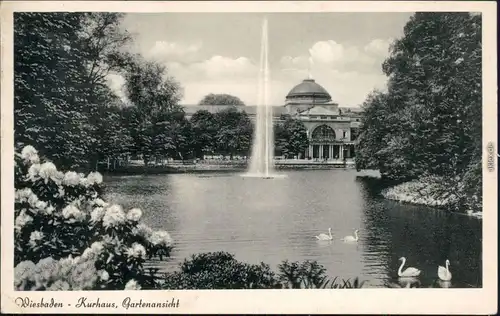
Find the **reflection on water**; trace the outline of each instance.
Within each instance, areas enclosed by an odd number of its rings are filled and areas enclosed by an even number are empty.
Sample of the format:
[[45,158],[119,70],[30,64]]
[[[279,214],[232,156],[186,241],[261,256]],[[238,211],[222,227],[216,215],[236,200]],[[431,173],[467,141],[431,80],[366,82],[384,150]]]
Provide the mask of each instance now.
[[[196,253],[214,251],[225,251],[235,254],[237,259],[252,263],[267,262],[273,267],[286,259],[293,261],[316,260],[325,267],[331,277],[352,278],[359,276],[363,280],[367,280],[366,286],[389,286],[395,283],[402,287],[409,285],[398,278],[399,257],[407,257],[407,266],[416,267],[423,271],[417,281],[426,287],[481,287],[481,259],[482,253],[481,222],[476,219],[417,206],[410,206],[382,199],[373,193],[373,188],[364,181],[355,178],[355,172],[350,170],[313,171],[289,171],[285,179],[267,179],[247,178],[231,173],[215,173],[211,175],[181,174],[169,175],[115,176],[106,178],[106,197],[109,201],[121,204],[128,208],[139,207],[143,209],[145,222],[155,229],[164,229],[170,232],[176,244],[169,261],[162,266],[165,270],[175,269],[184,258]],[[451,261],[450,270],[453,274],[453,281],[446,284],[437,280],[438,265],[444,266],[446,258]],[[359,243],[345,243],[340,240],[343,236],[352,235],[355,229],[359,229]],[[332,227],[333,241],[319,241],[314,237],[321,233],[328,233],[328,227]]]

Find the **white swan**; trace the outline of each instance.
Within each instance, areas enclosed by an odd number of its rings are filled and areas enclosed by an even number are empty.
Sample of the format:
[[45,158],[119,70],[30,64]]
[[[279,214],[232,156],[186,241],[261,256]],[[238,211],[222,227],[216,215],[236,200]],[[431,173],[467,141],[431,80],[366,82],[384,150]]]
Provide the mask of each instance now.
[[347,236],[341,239],[345,242],[357,242],[359,238],[357,233],[358,233],[359,230],[357,228],[354,232],[355,237],[353,236]]
[[438,266],[438,276],[441,280],[446,281],[450,281],[452,277],[452,273],[449,271],[449,267],[450,263],[448,259],[447,259],[445,263],[446,267],[440,266]]
[[404,257],[402,257],[398,259],[403,261],[402,262],[402,263],[398,270],[398,276],[401,277],[415,277],[419,276],[421,272],[420,270],[413,267],[410,267],[403,271],[402,270],[402,269],[406,262],[406,258]]
[[315,235],[316,239],[321,240],[333,240],[333,237],[331,232],[331,228],[328,229],[329,235],[322,233],[317,236],[316,237]]

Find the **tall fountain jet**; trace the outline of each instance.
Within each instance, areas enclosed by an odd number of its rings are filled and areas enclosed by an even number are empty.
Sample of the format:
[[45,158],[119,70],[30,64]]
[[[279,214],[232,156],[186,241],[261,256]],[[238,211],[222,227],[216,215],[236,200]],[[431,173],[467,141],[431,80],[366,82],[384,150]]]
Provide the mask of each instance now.
[[260,68],[258,82],[258,100],[252,152],[249,171],[249,176],[253,176],[267,178],[273,177],[273,173],[274,139],[273,134],[272,109],[269,103],[269,82],[268,45],[268,25],[267,18],[265,18],[262,27],[262,35],[260,61]]

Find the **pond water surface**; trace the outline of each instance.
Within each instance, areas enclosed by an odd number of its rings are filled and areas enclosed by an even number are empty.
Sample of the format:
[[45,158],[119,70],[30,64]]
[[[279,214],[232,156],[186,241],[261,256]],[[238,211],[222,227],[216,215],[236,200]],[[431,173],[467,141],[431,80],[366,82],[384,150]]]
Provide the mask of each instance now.
[[[222,173],[116,176],[105,176],[105,197],[109,202],[121,204],[126,208],[139,207],[144,211],[143,220],[153,228],[167,230],[176,243],[170,259],[161,265],[164,270],[177,269],[179,263],[193,254],[204,252],[225,251],[233,253],[238,260],[250,263],[267,262],[273,269],[284,260],[295,261],[316,260],[326,268],[329,276],[347,279],[357,277],[366,281],[366,287],[385,287],[394,283],[404,287],[407,281],[398,279],[399,257],[407,257],[407,265],[423,270],[419,280],[421,287],[481,287],[482,227],[480,220],[457,214],[448,214],[435,209],[401,204],[381,198],[367,181],[357,178],[354,170],[286,171],[286,178],[270,179],[246,178],[237,173]],[[437,282],[437,267],[447,259],[451,260],[450,271],[454,274],[451,283]],[[353,233],[354,229],[359,229],[359,240],[357,244],[346,244],[339,239]],[[333,242],[317,241],[315,235],[328,232],[330,226],[334,237]]]

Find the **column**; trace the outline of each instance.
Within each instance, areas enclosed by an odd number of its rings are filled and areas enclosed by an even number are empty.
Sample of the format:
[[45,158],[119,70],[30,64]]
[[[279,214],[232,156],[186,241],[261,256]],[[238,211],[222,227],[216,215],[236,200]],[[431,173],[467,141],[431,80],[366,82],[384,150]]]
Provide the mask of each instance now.
[[333,154],[333,149],[334,145],[332,143],[329,148],[329,154],[330,160],[334,159]]
[[343,152],[344,146],[342,145],[340,145],[339,154],[339,158],[342,159],[343,159]]
[[308,157],[311,157],[312,159],[313,153],[313,145],[309,145],[308,152]]
[[322,159],[323,157],[323,145],[320,145],[319,148],[319,159]]

